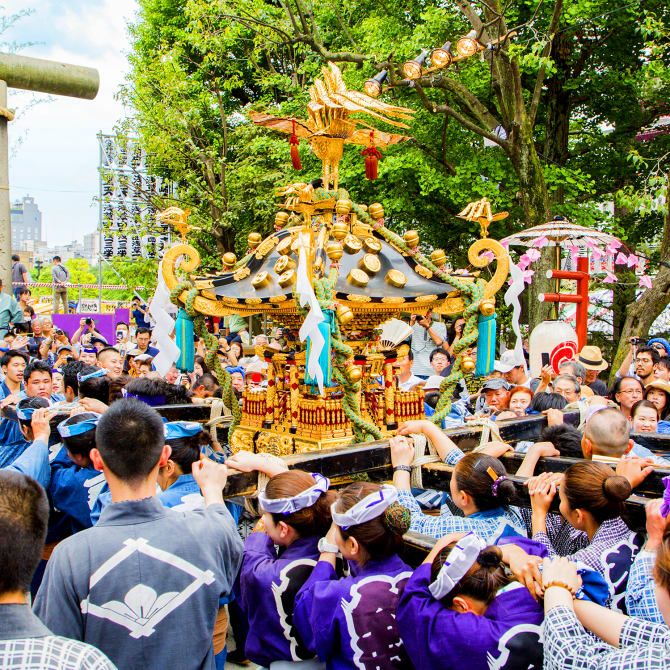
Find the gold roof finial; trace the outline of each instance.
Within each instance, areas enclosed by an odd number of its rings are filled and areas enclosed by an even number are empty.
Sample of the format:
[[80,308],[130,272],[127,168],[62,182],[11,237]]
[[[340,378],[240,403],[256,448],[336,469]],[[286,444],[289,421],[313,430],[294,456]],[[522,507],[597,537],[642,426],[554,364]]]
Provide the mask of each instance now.
[[342,157],[344,144],[355,144],[368,147],[371,142],[379,149],[409,139],[407,136],[380,131],[360,118],[352,118],[352,114],[366,115],[398,128],[407,128],[405,121],[411,121],[414,110],[385,103],[360,92],[347,89],[340,70],[335,64],[330,63],[322,69],[323,80],[317,78],[309,89],[310,101],[307,106],[307,120],[301,120],[277,117],[252,111],[248,115],[254,123],[287,134],[295,133],[297,137],[307,139],[315,154],[322,162],[322,175],[323,187],[327,190],[337,190],[339,179],[339,164]]
[[491,222],[501,220],[508,217],[509,213],[505,211],[496,214],[492,214],[491,205],[487,198],[485,197],[478,201],[471,202],[456,216],[465,220],[480,223],[480,236],[484,238],[488,237],[488,228]]
[[158,220],[171,226],[178,231],[181,236],[182,242],[185,242],[187,233],[192,229],[192,226],[188,224],[188,218],[190,213],[190,209],[182,210],[180,207],[172,206],[158,214]]

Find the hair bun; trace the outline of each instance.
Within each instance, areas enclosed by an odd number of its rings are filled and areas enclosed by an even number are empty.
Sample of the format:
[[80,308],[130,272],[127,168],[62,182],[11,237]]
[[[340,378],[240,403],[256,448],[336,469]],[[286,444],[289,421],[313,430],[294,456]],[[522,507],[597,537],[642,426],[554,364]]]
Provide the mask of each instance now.
[[496,546],[488,546],[482,550],[479,554],[477,561],[482,568],[496,568],[500,566],[502,559],[502,552],[500,548]]
[[616,475],[612,475],[604,479],[602,486],[603,492],[608,501],[613,502],[623,502],[632,494],[632,488],[630,482],[624,477]]
[[389,530],[399,535],[404,535],[409,529],[411,522],[411,514],[409,509],[397,502],[394,502],[386,509],[383,515],[383,523]]

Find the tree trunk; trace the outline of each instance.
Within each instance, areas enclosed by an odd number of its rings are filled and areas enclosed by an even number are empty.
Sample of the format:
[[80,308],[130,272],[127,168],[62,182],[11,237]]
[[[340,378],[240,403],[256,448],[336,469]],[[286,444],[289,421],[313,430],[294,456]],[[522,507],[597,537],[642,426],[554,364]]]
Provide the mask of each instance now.
[[[551,56],[554,63],[555,73],[546,81],[547,93],[546,124],[544,150],[545,160],[564,166],[567,162],[569,155],[569,131],[571,96],[570,91],[565,89],[565,83],[571,79],[571,72],[568,60],[570,55],[572,36],[565,33],[561,33],[556,36],[552,45]],[[564,189],[561,185],[552,197],[553,202],[563,204],[565,195]]]
[[[531,129],[522,127],[515,138],[511,158],[519,183],[519,195],[524,211],[526,223],[530,227],[541,224],[549,220],[550,216],[549,199],[542,167],[534,145]],[[530,331],[539,323],[548,319],[551,311],[551,304],[539,302],[538,297],[540,293],[550,292],[550,281],[546,277],[546,272],[553,267],[553,250],[547,250],[533,267],[535,272],[532,282],[527,289],[528,295],[528,321]]]
[[670,195],[670,175],[666,175],[666,194],[663,235],[660,250],[661,265],[650,289],[645,290],[638,299],[631,302],[626,309],[626,319],[622,329],[616,354],[611,369],[613,375],[620,365],[628,350],[630,338],[635,336],[646,337],[653,323],[670,302],[670,267],[664,264],[670,262],[670,204],[668,199]]

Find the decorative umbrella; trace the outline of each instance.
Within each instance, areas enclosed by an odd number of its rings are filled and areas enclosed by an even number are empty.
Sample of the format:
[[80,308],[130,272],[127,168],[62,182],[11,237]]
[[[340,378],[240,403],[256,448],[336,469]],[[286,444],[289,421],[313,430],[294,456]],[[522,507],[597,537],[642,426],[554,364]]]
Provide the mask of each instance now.
[[501,242],[511,246],[532,246],[540,248],[550,242],[567,249],[571,247],[590,248],[599,244],[605,246],[613,245],[618,248],[622,243],[614,236],[595,229],[571,223],[563,217],[555,217],[552,221],[524,230],[504,238]]
[[[500,242],[505,246],[522,246],[533,249],[540,249],[552,243],[555,247],[555,269],[560,270],[562,249],[568,251],[573,259],[579,256],[589,252],[593,260],[609,259],[613,261],[616,253],[623,246],[621,241],[614,236],[596,229],[574,224],[563,217],[557,216],[551,221],[519,232],[505,238]],[[539,251],[522,256],[520,266],[523,271],[539,258]],[[608,269],[606,283],[613,277],[611,271],[613,267],[613,262]]]

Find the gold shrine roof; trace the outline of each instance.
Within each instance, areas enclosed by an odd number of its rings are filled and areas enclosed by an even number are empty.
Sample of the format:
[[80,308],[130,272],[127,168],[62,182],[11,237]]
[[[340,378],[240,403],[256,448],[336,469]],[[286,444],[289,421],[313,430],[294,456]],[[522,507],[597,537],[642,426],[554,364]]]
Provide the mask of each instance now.
[[[337,302],[349,302],[353,310],[392,307],[407,304],[426,309],[441,304],[454,289],[443,281],[433,277],[432,273],[368,228],[358,234],[350,233],[342,239],[343,253],[339,263],[339,274],[335,289]],[[195,278],[195,284],[205,297],[215,299],[230,307],[234,305],[254,307],[257,312],[272,311],[293,306],[295,282],[297,276],[298,254],[296,243],[301,227],[278,230],[262,242],[245,265],[233,271],[213,276]],[[332,262],[328,257],[322,245],[315,254],[314,261],[315,272],[327,275]]]

